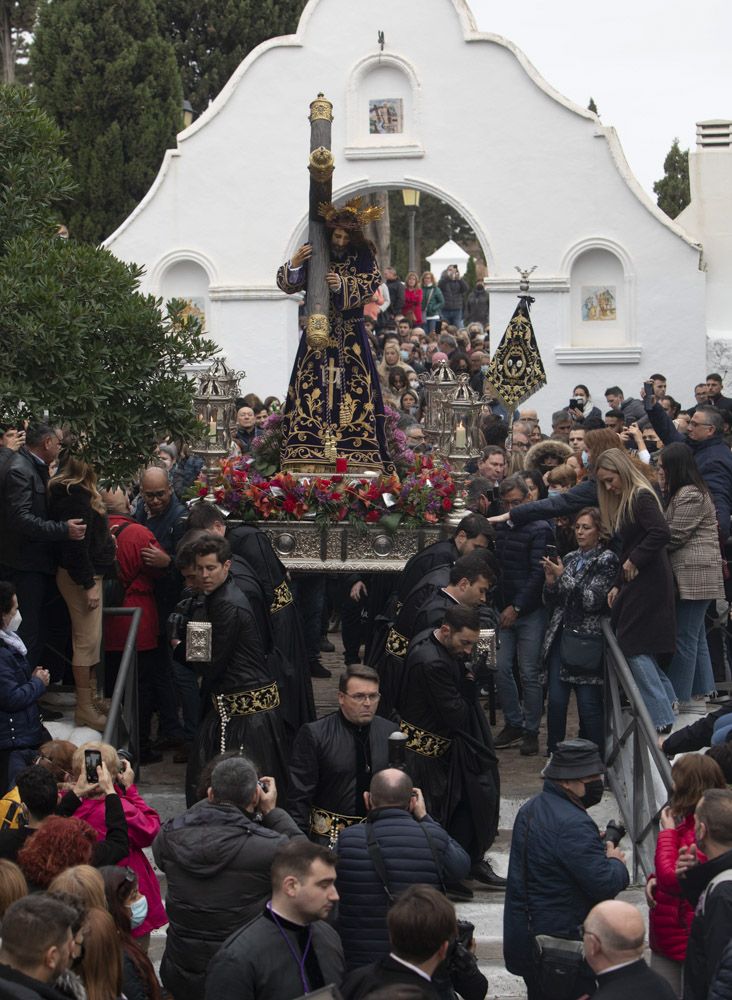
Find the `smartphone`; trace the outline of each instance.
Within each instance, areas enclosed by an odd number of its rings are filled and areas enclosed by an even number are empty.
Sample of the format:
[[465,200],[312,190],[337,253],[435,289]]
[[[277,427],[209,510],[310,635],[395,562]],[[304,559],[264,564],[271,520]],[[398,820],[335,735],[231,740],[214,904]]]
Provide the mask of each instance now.
[[653,381],[644,381],[644,390],[645,396],[643,402],[645,411],[650,411],[654,404],[653,396],[654,392]]
[[559,560],[558,550],[556,546],[550,544],[546,546],[546,556],[548,560],[555,564],[558,564]]
[[88,749],[84,751],[86,779],[89,784],[96,784],[99,780],[97,772],[97,768],[101,766],[102,762],[102,756],[100,750]]
[[578,397],[571,397],[569,401],[569,409],[576,409],[581,411],[583,408],[583,400]]

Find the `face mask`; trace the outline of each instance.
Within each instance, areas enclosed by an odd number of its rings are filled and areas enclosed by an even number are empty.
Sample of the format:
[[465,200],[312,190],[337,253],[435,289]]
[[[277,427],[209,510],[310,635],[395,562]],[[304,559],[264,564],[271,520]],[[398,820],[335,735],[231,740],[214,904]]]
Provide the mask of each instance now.
[[650,440],[645,440],[645,446],[646,450],[650,453],[656,452],[658,446],[656,441]]
[[485,364],[486,365],[481,365],[481,366],[480,370],[482,374],[486,375],[491,367],[489,365]]
[[8,623],[5,627],[6,631],[11,632],[17,632],[20,626],[22,621],[22,617],[18,609],[16,611]]
[[131,924],[133,930],[142,925],[146,918],[148,913],[148,904],[146,896],[142,895],[132,903],[130,907],[131,913]]
[[417,380],[410,380],[409,383],[410,388],[414,389],[418,389],[420,385],[419,381]]
[[602,798],[604,787],[602,778],[587,782],[584,782],[585,792],[583,796],[579,799],[587,809],[599,803]]
[[589,453],[584,449],[581,453],[581,457],[582,465],[586,467],[589,465]]
[[409,354],[409,352],[405,350],[400,350],[400,358],[405,361],[408,360]]
[[551,497],[560,495],[561,491],[559,489],[555,488],[549,488],[548,491],[548,496]]

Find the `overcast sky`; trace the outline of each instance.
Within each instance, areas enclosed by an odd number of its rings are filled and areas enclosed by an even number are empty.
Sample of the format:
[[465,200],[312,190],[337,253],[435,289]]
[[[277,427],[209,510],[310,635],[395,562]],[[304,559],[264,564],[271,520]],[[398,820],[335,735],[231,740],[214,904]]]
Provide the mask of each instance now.
[[652,195],[652,183],[662,176],[664,158],[677,135],[683,148],[695,149],[695,122],[715,118],[732,120],[732,0],[613,0],[599,4],[576,0],[468,0],[480,30],[501,35],[516,44],[553,88],[585,108],[593,96],[603,123],[616,129],[627,160],[642,186]]

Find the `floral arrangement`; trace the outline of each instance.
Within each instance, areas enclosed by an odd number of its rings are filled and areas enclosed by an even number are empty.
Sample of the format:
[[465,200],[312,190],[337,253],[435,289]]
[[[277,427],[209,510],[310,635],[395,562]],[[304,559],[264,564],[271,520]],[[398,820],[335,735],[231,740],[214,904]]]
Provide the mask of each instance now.
[[[379,524],[392,532],[399,526],[414,527],[437,522],[451,510],[456,489],[448,468],[434,466],[431,457],[417,456],[414,463],[401,481],[396,475],[382,476],[375,480],[363,479],[349,473],[303,479],[281,472],[269,477],[261,474],[256,462],[228,459],[221,462],[221,480],[213,489],[216,503],[241,520],[297,521],[304,519],[325,523]],[[206,484],[196,481],[188,495],[196,498],[208,495]]]

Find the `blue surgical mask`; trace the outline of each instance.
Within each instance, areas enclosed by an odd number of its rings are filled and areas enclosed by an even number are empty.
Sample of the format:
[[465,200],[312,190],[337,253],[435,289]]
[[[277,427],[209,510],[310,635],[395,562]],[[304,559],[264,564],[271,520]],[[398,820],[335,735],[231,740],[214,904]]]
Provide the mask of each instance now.
[[481,373],[485,375],[489,372],[490,368],[490,366],[486,364],[482,365],[481,365],[480,369]]
[[133,930],[137,928],[143,924],[148,914],[148,901],[144,895],[140,895],[130,906],[131,914],[131,925]]
[[409,352],[406,350],[400,350],[400,355],[401,359],[405,361],[408,360],[409,356]]
[[583,449],[581,456],[582,465],[586,467],[589,465],[589,455],[587,451]]
[[561,491],[559,489],[550,487],[549,489],[548,487],[548,496],[551,497],[560,495]]

